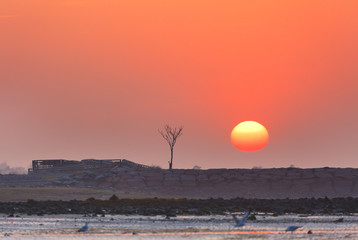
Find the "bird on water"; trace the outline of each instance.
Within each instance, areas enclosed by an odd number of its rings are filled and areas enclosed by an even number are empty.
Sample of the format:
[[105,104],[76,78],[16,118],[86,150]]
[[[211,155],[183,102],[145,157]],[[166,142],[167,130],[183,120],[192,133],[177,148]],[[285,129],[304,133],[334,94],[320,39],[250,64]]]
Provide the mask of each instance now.
[[86,222],[84,226],[83,226],[77,231],[80,232],[86,232],[87,231],[89,227],[88,226],[88,222]]
[[287,232],[290,231],[291,233],[298,229],[298,228],[302,228],[302,226],[291,226],[287,227],[285,231]]
[[236,224],[235,223],[235,227],[240,227],[245,225],[245,222],[247,218],[250,214],[250,211],[247,211],[244,216],[240,219],[238,219],[236,214],[232,214],[233,218],[234,219]]

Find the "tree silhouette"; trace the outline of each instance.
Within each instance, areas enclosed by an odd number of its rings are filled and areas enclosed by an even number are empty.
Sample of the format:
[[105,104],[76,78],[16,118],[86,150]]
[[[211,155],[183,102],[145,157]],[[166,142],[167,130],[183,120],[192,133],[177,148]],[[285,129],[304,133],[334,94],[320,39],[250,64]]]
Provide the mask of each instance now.
[[182,134],[183,127],[173,128],[168,125],[165,125],[164,130],[158,130],[159,132],[165,140],[166,140],[170,147],[171,153],[171,159],[172,160],[168,161],[169,165],[169,170],[173,169],[172,168],[173,160],[173,152],[174,148],[177,138],[181,136]]

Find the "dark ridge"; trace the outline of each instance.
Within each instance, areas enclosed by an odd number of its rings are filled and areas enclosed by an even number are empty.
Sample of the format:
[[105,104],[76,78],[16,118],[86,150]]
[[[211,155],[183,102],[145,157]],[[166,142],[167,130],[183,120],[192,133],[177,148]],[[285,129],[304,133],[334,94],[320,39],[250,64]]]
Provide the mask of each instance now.
[[275,216],[286,213],[307,214],[332,214],[343,213],[345,214],[358,213],[358,198],[312,198],[290,199],[245,199],[241,198],[225,199],[221,198],[213,199],[187,199],[185,198],[179,199],[146,198],[142,199],[117,199],[112,196],[111,200],[97,200],[93,198],[83,201],[76,200],[66,201],[37,201],[29,199],[27,202],[0,202],[0,213],[6,214],[10,217],[19,214],[35,215],[54,214],[82,214],[94,216],[106,214],[126,214],[175,216],[176,215],[207,215],[216,214],[223,215],[232,212],[246,211],[247,209],[251,209],[257,212],[273,213]]

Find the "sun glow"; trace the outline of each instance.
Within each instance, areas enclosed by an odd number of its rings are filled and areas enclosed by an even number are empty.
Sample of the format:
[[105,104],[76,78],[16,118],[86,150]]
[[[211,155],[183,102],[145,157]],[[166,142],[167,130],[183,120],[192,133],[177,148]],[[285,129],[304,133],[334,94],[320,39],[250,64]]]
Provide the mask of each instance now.
[[264,126],[257,122],[253,121],[246,121],[239,124],[232,130],[231,135],[231,141],[234,146],[241,151],[250,152],[256,151],[260,150],[265,147],[268,142],[269,138],[268,132]]

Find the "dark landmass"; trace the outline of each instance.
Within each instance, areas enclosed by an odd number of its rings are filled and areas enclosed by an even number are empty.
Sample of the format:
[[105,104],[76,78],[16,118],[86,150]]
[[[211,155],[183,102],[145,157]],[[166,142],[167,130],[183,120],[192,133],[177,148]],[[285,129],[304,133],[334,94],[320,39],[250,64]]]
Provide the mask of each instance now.
[[345,214],[358,213],[358,198],[313,198],[291,199],[245,199],[241,198],[227,199],[220,198],[216,199],[165,199],[155,198],[133,199],[119,199],[114,195],[108,200],[98,200],[91,198],[84,201],[75,200],[67,201],[41,201],[29,200],[26,202],[0,202],[0,213],[6,214],[10,217],[15,217],[19,215],[36,215],[41,216],[47,214],[81,214],[91,216],[103,216],[107,214],[123,214],[127,215],[131,214],[142,215],[163,215],[169,217],[179,215],[208,215],[217,214],[222,215],[231,212],[242,212],[251,209],[257,212],[264,212],[278,215],[286,213],[309,214]]
[[[316,168],[310,169],[288,168],[254,169],[210,169],[206,170],[186,169],[179,169],[167,170],[150,167],[144,167],[128,161],[119,165],[107,164],[93,160],[79,163],[75,166],[66,166],[46,168],[33,172],[29,175],[0,175],[0,186],[1,190],[0,201],[24,201],[28,199],[43,200],[64,200],[77,199],[84,200],[92,196],[103,200],[114,194],[123,198],[132,198],[136,196],[167,198],[195,198],[199,199],[218,198],[230,199],[237,198],[276,199],[321,198],[358,197],[358,169],[350,168]],[[68,189],[67,194],[73,189],[73,195],[66,194],[66,198],[59,198],[55,196],[46,198],[46,191],[54,192],[58,190]],[[40,189],[44,189],[43,194],[30,194]],[[15,194],[2,194],[10,191],[15,192],[11,189],[20,190]],[[80,195],[77,189],[82,189]],[[88,189],[88,195],[84,189]],[[99,194],[93,194],[94,190]]]
[[[34,160],[28,175],[18,175],[12,174],[0,175],[0,202],[24,202],[30,199],[39,201],[46,200],[61,200],[68,201],[72,199],[84,200],[93,197],[100,200],[105,200],[114,194],[123,199],[153,198],[174,199],[215,199],[222,198],[227,200],[240,198],[253,199],[282,199],[327,198],[331,199],[340,198],[358,197],[358,168],[320,168],[302,169],[292,167],[288,168],[252,169],[176,169],[168,170],[143,165],[123,159],[107,159],[103,160],[91,159],[86,159],[79,161],[59,159],[51,160]],[[277,211],[284,211],[279,209],[273,209]]]

